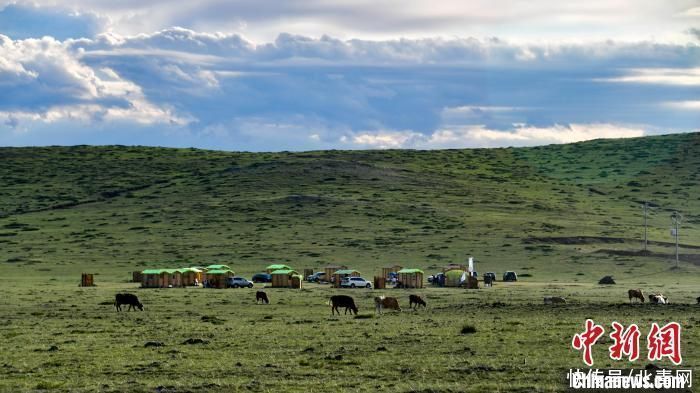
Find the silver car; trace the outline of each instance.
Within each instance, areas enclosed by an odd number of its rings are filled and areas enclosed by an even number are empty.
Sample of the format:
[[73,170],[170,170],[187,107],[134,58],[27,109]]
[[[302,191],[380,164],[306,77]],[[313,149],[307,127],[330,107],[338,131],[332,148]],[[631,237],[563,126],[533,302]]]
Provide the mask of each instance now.
[[358,288],[359,287],[371,288],[372,284],[368,281],[361,277],[346,277],[341,280],[340,287]]

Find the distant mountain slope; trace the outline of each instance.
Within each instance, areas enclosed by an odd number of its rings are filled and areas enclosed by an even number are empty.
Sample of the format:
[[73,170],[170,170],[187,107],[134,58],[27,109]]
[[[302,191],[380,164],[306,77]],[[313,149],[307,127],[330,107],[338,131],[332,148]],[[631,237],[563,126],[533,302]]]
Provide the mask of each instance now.
[[610,255],[592,252],[608,247],[588,243],[575,245],[536,240],[540,238],[589,236],[630,239],[618,248],[639,250],[642,230],[641,201],[651,201],[649,239],[669,243],[670,212],[677,209],[684,214],[681,243],[700,246],[700,134],[679,134],[665,136],[524,148],[425,151],[398,150],[376,151],[326,151],[295,153],[234,153],[202,150],[112,146],[94,147],[0,148],[0,266],[14,264],[103,265],[121,269],[176,263],[186,264],[228,260],[251,272],[267,261],[285,261],[300,269],[337,261],[370,270],[393,261],[430,269],[474,255],[489,269],[526,268],[571,278],[596,272],[595,266],[581,261],[641,261],[614,266],[621,272],[654,270],[645,261],[664,263],[659,256],[671,253],[668,247],[656,243],[655,257]]

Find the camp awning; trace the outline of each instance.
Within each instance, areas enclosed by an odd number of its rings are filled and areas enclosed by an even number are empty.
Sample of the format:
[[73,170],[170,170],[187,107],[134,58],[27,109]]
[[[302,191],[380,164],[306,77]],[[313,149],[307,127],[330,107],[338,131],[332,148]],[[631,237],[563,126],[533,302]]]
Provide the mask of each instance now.
[[419,273],[423,274],[425,273],[421,270],[416,268],[408,268],[400,270],[396,273],[401,274],[408,274]]
[[161,273],[163,269],[147,269],[142,271],[142,274],[146,275],[153,274],[159,274]]
[[221,264],[214,264],[206,267],[207,269],[212,270],[231,270],[231,268],[229,266]]
[[178,272],[185,273],[193,272],[196,273],[201,273],[201,270],[194,268],[181,268],[177,270],[180,271]]
[[339,270],[334,272],[333,275],[349,275],[355,273],[360,273],[359,271],[351,269],[346,269],[348,270]]
[[282,264],[272,264],[268,266],[267,265],[266,270],[276,271],[277,270],[293,270],[290,266]]
[[232,270],[228,269],[213,269],[215,270],[210,270],[205,273],[208,275],[214,275],[221,274],[234,273]]
[[273,271],[269,274],[274,275],[299,275],[299,273],[291,269],[280,269],[278,270]]

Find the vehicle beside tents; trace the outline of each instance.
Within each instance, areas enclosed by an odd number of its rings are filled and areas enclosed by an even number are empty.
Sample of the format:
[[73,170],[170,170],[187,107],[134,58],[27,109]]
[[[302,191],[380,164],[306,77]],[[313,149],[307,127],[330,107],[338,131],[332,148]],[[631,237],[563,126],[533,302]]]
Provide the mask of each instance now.
[[360,277],[361,275],[362,274],[358,271],[353,269],[342,269],[334,272],[332,276],[333,276],[333,287],[338,288],[340,288],[340,285],[343,278],[348,277]]

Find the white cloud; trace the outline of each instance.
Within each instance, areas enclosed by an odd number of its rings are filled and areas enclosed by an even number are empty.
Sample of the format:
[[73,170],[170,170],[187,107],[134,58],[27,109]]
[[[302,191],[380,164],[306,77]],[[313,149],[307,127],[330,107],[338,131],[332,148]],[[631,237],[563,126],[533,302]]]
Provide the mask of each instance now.
[[700,111],[700,100],[690,100],[686,101],[679,101],[665,102],[663,105],[670,108],[682,110]]
[[509,130],[494,130],[478,125],[446,129],[439,129],[427,135],[417,133],[410,131],[395,131],[361,132],[345,137],[341,142],[356,148],[407,148],[430,149],[518,146],[532,146],[552,144],[570,143],[605,138],[623,138],[640,137],[645,135],[645,130],[641,128],[609,124],[580,124],[556,125],[549,127],[538,127],[520,124]]
[[646,68],[644,69],[631,69],[627,75],[619,77],[598,79],[601,81],[629,83],[655,84],[668,85],[691,86],[700,86],[700,68],[678,68],[674,69],[668,68]]
[[37,121],[49,123],[67,119],[86,122],[97,121],[131,121],[142,124],[162,123],[183,125],[189,121],[184,117],[175,115],[172,110],[150,103],[145,97],[140,86],[121,78],[113,69],[106,67],[92,68],[80,62],[65,44],[48,37],[14,41],[0,34],[0,84],[8,98],[0,101],[0,118],[4,118],[6,124],[16,126],[25,121]]

